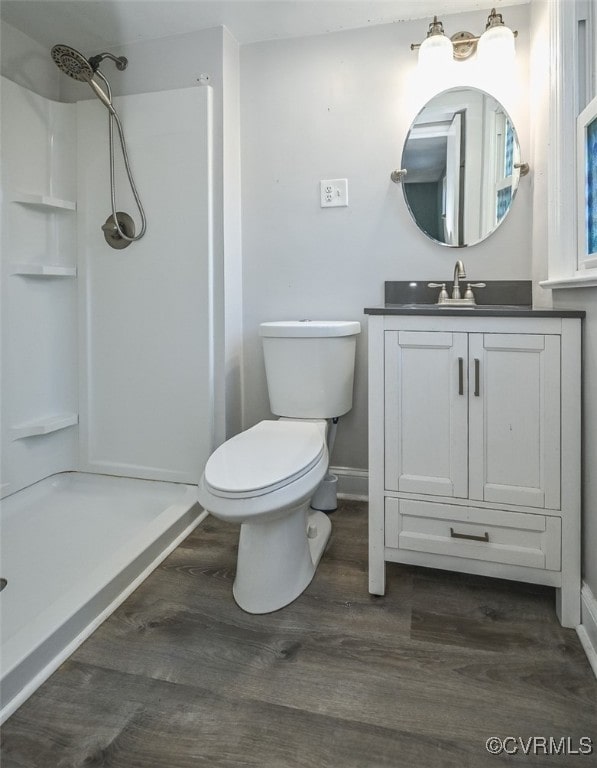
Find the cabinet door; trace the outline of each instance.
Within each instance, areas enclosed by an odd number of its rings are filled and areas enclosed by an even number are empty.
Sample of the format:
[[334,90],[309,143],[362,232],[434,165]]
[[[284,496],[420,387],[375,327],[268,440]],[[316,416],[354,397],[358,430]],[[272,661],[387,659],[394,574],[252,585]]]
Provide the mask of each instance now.
[[469,449],[469,498],[493,502],[556,509],[560,506],[560,336],[521,334],[469,334]]
[[467,497],[467,422],[467,333],[388,331],[385,336],[385,483],[388,490],[456,497]]

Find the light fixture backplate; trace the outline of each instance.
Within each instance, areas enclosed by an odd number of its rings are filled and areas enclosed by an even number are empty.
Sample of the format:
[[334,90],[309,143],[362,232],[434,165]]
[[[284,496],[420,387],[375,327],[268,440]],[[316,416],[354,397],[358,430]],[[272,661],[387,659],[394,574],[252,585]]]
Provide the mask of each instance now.
[[467,31],[460,31],[451,36],[451,40],[453,44],[453,57],[457,60],[465,60],[475,53],[477,45],[478,37]]

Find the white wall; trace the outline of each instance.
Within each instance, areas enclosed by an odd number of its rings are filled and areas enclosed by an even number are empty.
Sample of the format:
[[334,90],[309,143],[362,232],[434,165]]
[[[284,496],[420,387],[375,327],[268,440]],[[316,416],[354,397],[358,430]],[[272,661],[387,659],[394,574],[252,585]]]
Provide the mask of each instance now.
[[[216,422],[218,442],[224,439],[227,420],[235,432],[240,428],[240,367],[239,330],[241,323],[240,280],[240,268],[233,268],[240,257],[240,220],[239,179],[240,169],[238,131],[238,46],[226,30],[220,28],[194,34],[126,46],[122,52],[132,60],[126,73],[120,73],[108,61],[104,68],[111,81],[115,95],[198,87],[198,81],[206,75],[214,91],[213,124],[213,155],[211,163],[214,185],[215,226],[210,234],[214,241],[217,260],[210,265],[209,275],[203,275],[194,292],[194,303],[184,320],[190,333],[195,321],[193,310],[203,308],[208,298],[204,289],[208,280],[213,282],[216,299],[214,311],[217,315],[212,332],[215,339],[216,360],[218,379],[216,386],[218,395],[228,388],[233,396],[228,398],[233,406],[226,411],[226,396],[218,397],[216,407],[209,410],[208,417]],[[52,62],[49,50],[9,25],[2,24],[2,69],[8,78],[67,102],[85,100],[89,108],[96,107],[101,125],[101,136],[105,140],[107,132],[106,112],[85,84],[75,82],[61,74]],[[108,463],[126,463],[125,459],[108,450],[115,437],[104,429],[103,438],[91,446],[83,442],[82,463],[90,469],[106,467]],[[41,442],[41,438],[31,438],[26,442],[20,441],[15,444],[19,450],[24,447],[29,449],[25,461],[31,469],[25,477],[30,483],[49,472],[37,468],[38,462],[31,448]],[[61,454],[49,471],[77,468],[76,452],[70,442],[70,454],[66,464]],[[77,383],[76,369],[69,369],[73,376],[68,386],[53,387],[64,398],[70,398],[74,390],[76,412]],[[185,481],[191,481],[193,472],[198,477],[201,465],[194,451],[187,451],[194,470],[183,467]],[[53,456],[58,456],[55,446],[76,431],[74,427],[45,439],[45,443],[54,447]],[[225,320],[224,283],[227,279],[233,281],[232,300]],[[3,482],[10,483],[10,491],[25,483],[12,472],[5,472]],[[76,133],[74,127],[68,136],[68,151],[74,167]],[[193,383],[183,376],[185,367],[183,358],[177,370],[170,373],[186,384],[186,391]],[[11,278],[10,284],[22,283],[30,290],[40,285],[39,280]],[[225,238],[233,262],[225,276],[223,255]],[[192,238],[192,229],[196,222],[192,208],[183,219]],[[76,324],[72,319],[68,325],[70,345],[76,338]],[[24,377],[33,384],[51,380],[47,375]],[[171,258],[172,239],[168,247],[160,246],[161,253]],[[235,345],[223,345],[224,334],[231,334]],[[39,163],[21,162],[24,170],[40,167]],[[31,414],[19,415],[20,420],[40,416],[35,409]],[[168,108],[164,106],[159,116],[167,121],[169,116]],[[196,429],[206,433],[206,441],[211,445],[211,429]],[[149,226],[152,233],[158,232],[154,216]],[[56,307],[65,312],[66,301],[56,301]],[[10,413],[4,427],[9,427],[16,422]],[[228,114],[226,136],[223,128],[225,108]],[[202,384],[207,366],[203,366],[198,381]],[[143,274],[138,286],[147,285],[147,275]],[[224,201],[224,173],[227,180],[227,199]],[[58,195],[60,190],[32,190]],[[179,257],[188,260],[193,255],[188,250]],[[68,307],[76,309],[75,292]],[[58,104],[65,110],[73,111],[71,104]],[[45,335],[51,332],[53,325],[46,322]],[[165,413],[161,418],[172,425],[172,419]],[[109,426],[109,419],[100,419],[95,422]],[[40,358],[43,363],[52,356],[47,352]],[[144,456],[138,455],[136,464],[143,464]],[[190,354],[192,344],[185,344],[186,354]],[[177,115],[172,115],[174,128],[183,128],[176,125]],[[188,365],[200,365],[199,361],[190,359]],[[225,82],[231,95],[225,97]],[[135,154],[134,139],[129,152]],[[192,134],[193,120],[187,126]],[[58,287],[58,280],[53,280],[52,286]],[[8,328],[9,323],[3,321],[3,329]],[[77,47],[77,40],[67,41]],[[28,350],[23,346],[23,355],[27,356]],[[171,195],[172,202],[176,203],[176,195]],[[137,170],[137,177],[146,172]],[[12,258],[6,249],[5,258]],[[224,225],[224,211],[228,218]],[[186,286],[192,291],[190,280]],[[101,167],[107,172],[107,154],[106,165]],[[15,335],[13,326],[10,338]],[[180,344],[180,334],[175,334]],[[228,356],[226,349],[233,350]],[[76,341],[74,348],[76,364]],[[62,281],[63,288],[68,282]]]
[[[440,73],[433,83],[420,81],[410,43],[423,39],[427,22],[407,22],[305,38],[260,43],[241,47],[241,132],[243,224],[244,426],[270,416],[258,330],[259,322],[274,319],[329,318],[362,320],[364,332],[358,340],[354,409],[341,422],[332,464],[363,469],[367,464],[366,318],[362,308],[383,303],[383,280],[426,279],[451,279],[455,259],[463,257],[471,279],[531,279],[531,184],[523,178],[512,212],[496,233],[485,242],[464,252],[433,244],[416,229],[405,206],[401,188],[390,181],[390,171],[400,166],[403,142],[413,116],[434,91],[461,84],[477,85],[500,99],[513,119],[520,138],[523,161],[529,158],[528,73],[528,6],[507,8],[506,23],[519,30],[515,71],[480,74],[473,62],[456,64],[453,76]],[[321,209],[319,205],[319,180],[348,177],[350,207]],[[448,35],[464,29],[478,31],[484,28],[486,12],[442,17]]]
[[[215,414],[216,442],[221,442],[227,434],[232,434],[240,430],[240,339],[242,323],[241,303],[240,238],[240,169],[238,133],[238,44],[225,28],[220,27],[197,32],[146,41],[133,42],[110,50],[116,55],[125,55],[129,61],[128,69],[120,73],[108,59],[102,65],[102,70],[110,82],[114,95],[127,95],[192,87],[206,74],[213,91],[214,279],[215,364],[216,392],[227,394],[216,399]],[[90,88],[62,75],[60,86],[62,100],[69,101],[95,98]],[[77,49],[77,40],[67,41]]]
[[[131,168],[147,216],[147,230],[142,239],[119,251],[105,243],[101,226],[111,212],[106,109],[97,99],[77,103],[78,144],[78,230],[80,321],[80,470],[177,482],[196,483],[213,447],[212,319],[212,268],[211,87],[196,85],[190,88],[117,97],[114,101],[126,131]],[[131,214],[138,233],[141,221],[120,158],[120,147],[116,141],[116,207]]]
[[222,199],[223,221],[223,258],[224,330],[225,343],[219,353],[223,356],[222,364],[224,371],[226,396],[225,419],[225,434],[231,436],[242,430],[242,354],[243,346],[242,305],[241,187],[240,182],[241,167],[240,146],[240,68],[238,43],[225,28],[223,38],[223,70],[222,77],[223,99],[223,189]]
[[[534,303],[540,305],[585,310],[586,318],[583,328],[583,427],[582,449],[583,455],[582,547],[583,579],[595,596],[597,591],[597,478],[595,471],[597,464],[597,402],[592,394],[597,390],[597,292],[595,288],[583,288],[548,290],[538,285],[539,280],[546,280],[548,276],[550,171],[549,154],[552,117],[549,112],[550,98],[550,81],[544,74],[549,70],[550,52],[549,0],[530,0],[532,39],[530,63],[530,99],[532,119],[533,209],[533,259]],[[594,73],[592,87],[593,95],[597,94],[597,46],[593,40]],[[562,212],[563,218],[575,215],[574,200],[566,200],[567,210]],[[574,73],[568,86],[574,92]],[[597,3],[593,0],[593,11],[597,14]],[[567,243],[570,250],[575,248],[575,243]],[[567,65],[573,74],[574,69],[569,61]],[[570,13],[575,11],[570,3]]]
[[[597,288],[577,288],[553,291],[553,303],[556,308],[568,307],[587,311],[583,331],[583,491],[582,541],[583,545],[583,580],[589,587],[593,595],[597,597],[597,419],[597,319]],[[593,54],[594,66],[592,88],[588,101],[597,95],[597,41],[593,40]],[[593,1],[593,12],[597,26],[597,2]]]
[[597,595],[597,426],[597,400],[595,396],[597,392],[597,289],[593,288],[571,289],[553,291],[554,307],[586,310],[586,316],[583,329],[583,435],[582,448],[583,452],[582,541],[583,579],[589,586],[593,595]]
[[532,0],[530,8],[532,30],[529,63],[529,98],[532,117],[530,125],[530,160],[532,172],[532,259],[533,303],[537,306],[550,307],[552,303],[551,291],[540,287],[539,281],[547,279],[548,221],[546,213],[548,206],[548,198],[550,123],[549,105],[550,101],[550,79],[546,75],[550,65],[550,47],[549,10],[546,0]]

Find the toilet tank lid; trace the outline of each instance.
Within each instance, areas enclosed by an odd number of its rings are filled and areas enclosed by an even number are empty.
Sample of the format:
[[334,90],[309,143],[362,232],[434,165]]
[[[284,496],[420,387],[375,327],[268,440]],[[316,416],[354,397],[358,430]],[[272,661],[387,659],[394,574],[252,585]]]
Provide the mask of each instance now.
[[360,322],[356,321],[303,320],[297,321],[287,321],[265,322],[260,325],[260,336],[265,337],[334,337],[349,336],[359,334],[361,330]]

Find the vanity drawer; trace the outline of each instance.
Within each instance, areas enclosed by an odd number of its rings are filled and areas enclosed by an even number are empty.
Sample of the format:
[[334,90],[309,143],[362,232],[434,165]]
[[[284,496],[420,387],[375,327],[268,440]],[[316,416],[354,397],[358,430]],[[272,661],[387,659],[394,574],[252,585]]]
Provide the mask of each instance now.
[[504,511],[387,497],[385,501],[385,544],[387,548],[440,555],[549,570],[559,571],[561,560],[561,521],[559,517],[537,514]]

